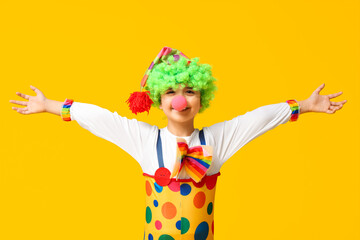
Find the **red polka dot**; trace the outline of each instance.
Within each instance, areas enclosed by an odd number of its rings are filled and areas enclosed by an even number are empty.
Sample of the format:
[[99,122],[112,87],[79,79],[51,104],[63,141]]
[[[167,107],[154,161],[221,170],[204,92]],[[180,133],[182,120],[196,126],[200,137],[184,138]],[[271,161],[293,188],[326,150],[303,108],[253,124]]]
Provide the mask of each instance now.
[[175,192],[179,192],[180,190],[180,182],[176,181],[171,181],[171,182],[168,186],[171,191]]
[[155,223],[155,226],[157,230],[160,230],[162,227],[162,223],[161,222],[157,220]]
[[150,184],[149,181],[146,181],[146,193],[149,197],[152,193],[152,189]]
[[213,189],[216,185],[217,179],[216,177],[209,177],[208,179],[207,177],[206,185],[209,190]]
[[198,192],[195,196],[193,202],[194,200],[194,204],[196,208],[202,208],[204,206],[206,197],[204,192]]
[[212,223],[212,228],[211,226],[212,230],[212,234],[214,234],[214,220]]
[[163,204],[162,209],[162,213],[165,218],[170,219],[174,218],[176,216],[177,210],[174,204],[170,202],[167,202]]

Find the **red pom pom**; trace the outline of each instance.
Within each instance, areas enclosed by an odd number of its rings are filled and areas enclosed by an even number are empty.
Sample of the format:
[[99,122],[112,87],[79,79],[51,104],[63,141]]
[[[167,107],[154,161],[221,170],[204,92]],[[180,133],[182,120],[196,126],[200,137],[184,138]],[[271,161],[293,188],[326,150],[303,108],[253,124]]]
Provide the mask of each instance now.
[[149,115],[149,111],[153,102],[150,98],[149,95],[150,92],[148,91],[144,91],[142,92],[133,92],[130,96],[126,102],[130,105],[129,106],[130,110],[135,114],[147,111]]

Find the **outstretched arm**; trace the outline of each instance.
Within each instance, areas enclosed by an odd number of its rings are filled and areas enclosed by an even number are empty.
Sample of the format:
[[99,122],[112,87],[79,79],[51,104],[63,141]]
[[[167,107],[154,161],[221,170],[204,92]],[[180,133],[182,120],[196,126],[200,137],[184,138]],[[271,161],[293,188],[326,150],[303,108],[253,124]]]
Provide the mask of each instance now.
[[[215,140],[218,147],[215,150],[216,154],[220,160],[221,165],[241,148],[254,139],[268,131],[282,124],[287,123],[290,119],[292,112],[287,103],[280,103],[276,104],[266,105],[250,111],[231,120],[215,124],[208,128],[214,137]],[[331,114],[342,108],[343,104],[347,102],[346,100],[339,102],[333,102],[329,100],[342,94],[342,92],[328,95],[319,95],[320,91],[324,88],[324,83],[320,87],[315,90],[309,98],[303,101],[298,101],[300,108],[300,114],[311,112],[322,112]]]
[[343,105],[348,101],[346,100],[342,100],[344,101],[338,102],[330,101],[330,99],[340,96],[342,92],[326,95],[319,95],[320,91],[324,88],[325,84],[323,84],[317,88],[307,100],[301,101],[298,102],[300,107],[300,114],[306,113],[309,112],[319,112],[331,114],[335,113],[337,110],[341,109]]
[[[77,102],[73,102],[67,109],[69,109],[69,116],[62,120],[69,121],[74,120],[82,127],[88,130],[95,135],[111,142],[115,144],[131,155],[143,167],[147,158],[143,158],[143,147],[151,143],[156,135],[158,128],[146,123],[120,116],[117,112],[112,112],[104,108],[91,104]],[[25,101],[9,100],[13,103],[26,107],[21,108],[17,107],[11,107],[17,112],[25,115],[46,112],[64,117],[63,106],[66,103],[53,100],[47,99],[40,90],[32,86],[29,87],[36,93],[36,96],[32,96],[17,92],[16,94],[29,101]]]

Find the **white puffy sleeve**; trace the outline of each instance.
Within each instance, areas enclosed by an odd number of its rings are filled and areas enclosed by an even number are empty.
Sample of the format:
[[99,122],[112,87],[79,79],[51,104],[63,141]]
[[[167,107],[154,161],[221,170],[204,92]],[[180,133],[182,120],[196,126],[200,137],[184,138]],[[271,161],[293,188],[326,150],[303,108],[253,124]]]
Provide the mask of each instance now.
[[70,108],[70,114],[71,120],[75,120],[82,127],[88,130],[95,135],[111,142],[117,145],[129,154],[143,167],[143,153],[142,149],[146,146],[148,139],[153,139],[149,136],[156,133],[158,129],[157,126],[153,126],[135,119],[130,119],[121,116],[116,112],[113,113],[108,110],[92,104],[73,102]]
[[220,166],[226,162],[229,158],[245,145],[252,140],[281,124],[283,124],[289,121],[291,116],[291,108],[287,102],[268,105],[263,106],[239,116],[238,116],[231,120],[218,123],[213,125],[208,128],[214,137],[215,144],[214,155],[216,154],[220,162]]

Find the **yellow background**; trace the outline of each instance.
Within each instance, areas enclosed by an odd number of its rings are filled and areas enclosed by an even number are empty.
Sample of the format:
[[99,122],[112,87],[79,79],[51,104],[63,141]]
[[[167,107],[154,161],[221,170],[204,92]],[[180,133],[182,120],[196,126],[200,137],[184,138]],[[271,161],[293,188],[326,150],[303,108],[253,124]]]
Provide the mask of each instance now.
[[359,103],[360,24],[359,1],[97,1],[0,1],[0,76],[2,93],[0,97],[1,116],[0,175],[0,239],[70,240],[75,239],[142,239],[145,219],[145,186],[141,168],[136,161],[115,145],[93,135],[74,122],[63,122],[58,116],[49,114],[21,115],[11,109],[10,99],[20,100],[15,91],[35,95],[28,85],[38,87],[48,98],[60,101],[71,98],[79,102],[92,103],[131,118],[165,127],[166,119],[160,110],[152,109],[150,115],[132,115],[125,102],[130,93],[138,90],[142,76],[162,47],[167,46],[178,49],[191,58],[200,56],[200,62],[211,64],[219,89],[210,108],[196,118],[198,128],[233,118],[264,105],[279,103],[291,99],[304,100],[324,82],[323,95],[344,91],[333,101],[349,100],[342,109],[334,114],[316,113],[301,114],[297,122],[281,125],[249,143],[237,153],[223,167],[218,181],[215,205],[215,239],[278,240],[356,240],[360,239],[360,158]]

